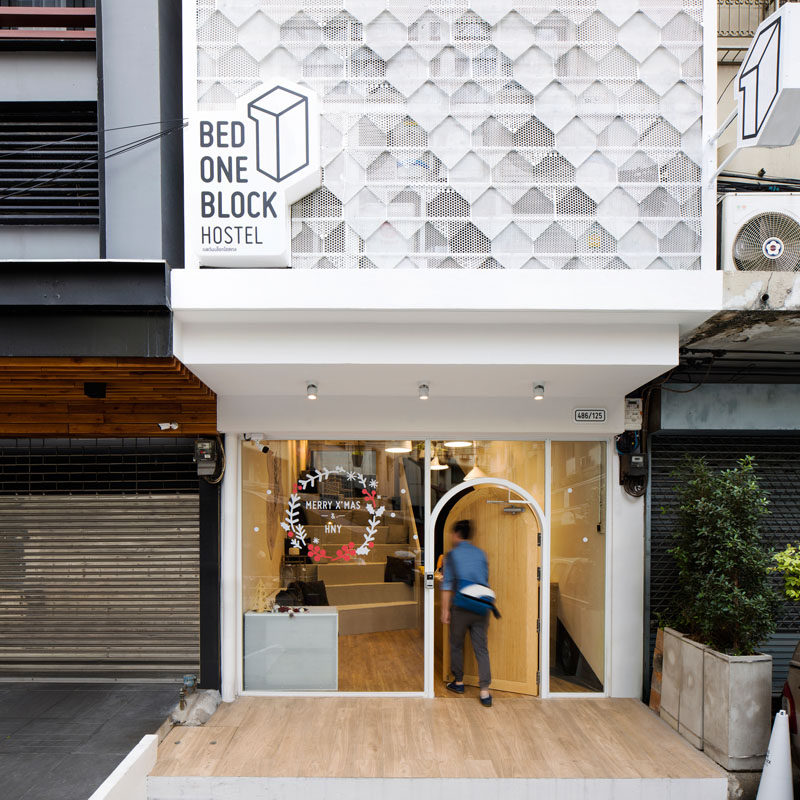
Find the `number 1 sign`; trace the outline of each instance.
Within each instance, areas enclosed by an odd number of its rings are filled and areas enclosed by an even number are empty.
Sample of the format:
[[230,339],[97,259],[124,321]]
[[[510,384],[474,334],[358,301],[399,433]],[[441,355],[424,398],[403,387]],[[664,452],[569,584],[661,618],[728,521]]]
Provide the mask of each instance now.
[[783,6],[760,24],[736,78],[736,88],[738,92],[738,147],[774,147],[792,145],[800,133],[800,60],[797,55],[800,50],[800,6],[791,3]]

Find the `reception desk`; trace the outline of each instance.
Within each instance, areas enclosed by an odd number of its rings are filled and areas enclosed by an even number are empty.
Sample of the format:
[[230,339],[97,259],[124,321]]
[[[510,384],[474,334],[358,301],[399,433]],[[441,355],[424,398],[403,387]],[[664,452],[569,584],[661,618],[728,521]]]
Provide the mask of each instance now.
[[244,691],[338,691],[338,610],[334,607],[310,607],[306,613],[246,612],[244,617]]

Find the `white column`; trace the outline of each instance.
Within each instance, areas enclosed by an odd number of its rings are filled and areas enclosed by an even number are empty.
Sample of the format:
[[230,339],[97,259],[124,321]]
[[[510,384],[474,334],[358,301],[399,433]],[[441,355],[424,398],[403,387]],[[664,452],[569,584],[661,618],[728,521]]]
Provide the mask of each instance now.
[[610,679],[609,694],[614,697],[637,697],[641,696],[643,661],[644,543],[644,499],[629,496],[619,484],[619,458],[612,453],[611,485],[611,577],[609,601],[611,605],[610,624]]
[[[434,626],[439,623],[435,618],[435,600],[434,593],[435,589],[426,588],[426,579],[423,583],[424,601],[424,685],[425,697],[434,698]],[[432,574],[435,568],[434,557],[435,536],[431,526],[431,475],[430,464],[432,452],[430,439],[425,439],[424,470],[424,528],[423,532],[424,562],[424,574]]]
[[224,437],[226,460],[226,470],[222,486],[221,511],[221,670],[222,701],[232,702],[236,695],[238,663],[238,621],[237,616],[239,587],[238,582],[239,523],[239,438],[237,434],[226,433]]

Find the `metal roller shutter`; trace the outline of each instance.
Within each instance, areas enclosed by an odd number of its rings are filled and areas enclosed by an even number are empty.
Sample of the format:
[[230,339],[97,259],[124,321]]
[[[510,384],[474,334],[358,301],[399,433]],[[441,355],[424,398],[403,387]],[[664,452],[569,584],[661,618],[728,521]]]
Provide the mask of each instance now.
[[[667,612],[677,576],[673,560],[668,552],[676,520],[675,480],[672,473],[686,454],[705,456],[711,465],[717,468],[733,467],[737,459],[747,454],[755,457],[761,483],[770,493],[770,514],[763,520],[762,529],[765,544],[770,548],[781,549],[789,543],[798,541],[800,528],[800,433],[787,431],[779,433],[750,431],[724,432],[678,432],[662,431],[650,437],[651,477],[649,499],[651,516],[650,533],[650,564],[649,597],[651,628],[650,654],[653,648],[659,615]],[[782,690],[794,646],[800,637],[800,604],[785,602],[779,615],[775,632],[761,649],[773,656],[773,694],[779,694]],[[776,575],[774,581],[776,588],[781,588],[782,579]]]
[[28,676],[165,677],[198,672],[199,646],[199,511],[198,494],[158,494],[46,495],[0,496],[0,675]]

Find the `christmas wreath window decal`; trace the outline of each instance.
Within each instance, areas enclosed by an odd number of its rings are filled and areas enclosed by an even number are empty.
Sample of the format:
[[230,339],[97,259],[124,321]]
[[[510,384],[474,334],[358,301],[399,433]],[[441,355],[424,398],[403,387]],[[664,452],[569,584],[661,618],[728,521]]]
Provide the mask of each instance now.
[[[297,481],[293,486],[293,491],[285,508],[284,520],[280,523],[293,547],[306,548],[314,563],[327,558],[329,562],[349,561],[358,556],[367,556],[374,546],[377,531],[385,510],[385,505],[378,506],[378,481],[373,478],[368,479],[361,473],[354,470],[348,470],[340,465],[331,470],[326,468],[318,469],[306,473],[304,478]],[[324,482],[333,474],[344,476],[346,481],[356,487],[360,486],[369,518],[363,530],[363,541],[357,546],[355,542],[351,541],[340,546],[334,555],[329,555],[316,537],[308,543],[306,530],[300,519],[302,501],[299,493]]]

